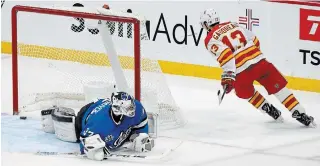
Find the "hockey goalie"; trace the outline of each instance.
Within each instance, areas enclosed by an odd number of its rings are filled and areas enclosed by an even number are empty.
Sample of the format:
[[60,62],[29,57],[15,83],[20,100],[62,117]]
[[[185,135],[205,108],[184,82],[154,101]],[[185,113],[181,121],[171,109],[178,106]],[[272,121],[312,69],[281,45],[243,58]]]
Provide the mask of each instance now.
[[201,26],[209,32],[205,40],[205,45],[207,49],[217,60],[223,70],[223,73],[221,79],[221,83],[225,90],[226,94],[230,93],[234,89],[237,96],[242,99],[246,100],[257,109],[268,114],[270,116],[277,121],[284,121],[280,111],[273,104],[268,101],[254,88],[253,83],[255,81],[259,82],[267,91],[269,95],[273,95],[292,113],[292,117],[304,125],[307,126],[315,127],[316,125],[312,116],[308,116],[303,106],[299,102],[290,90],[286,88],[287,82],[286,80],[273,64],[268,61],[260,49],[260,44],[258,38],[250,31],[241,27],[236,23],[230,22],[220,23],[220,19],[218,13],[213,9],[208,9],[201,13],[200,20]]
[[126,92],[116,92],[111,94],[111,99],[99,99],[82,107],[76,117],[74,109],[63,107],[55,107],[41,111],[43,130],[48,133],[53,133],[61,140],[69,142],[79,142],[81,154],[86,154],[87,158],[100,161],[109,156],[112,152],[124,147],[136,152],[146,152],[151,151],[154,146],[154,140],[149,135],[148,119],[146,111],[141,103]]

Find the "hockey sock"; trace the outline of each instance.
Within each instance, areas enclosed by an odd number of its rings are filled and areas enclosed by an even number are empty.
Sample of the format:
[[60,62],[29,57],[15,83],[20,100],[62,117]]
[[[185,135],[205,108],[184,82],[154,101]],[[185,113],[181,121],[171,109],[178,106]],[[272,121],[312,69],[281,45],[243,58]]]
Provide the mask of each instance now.
[[298,101],[293,94],[288,88],[284,87],[284,88],[280,90],[280,91],[275,94],[274,94],[278,99],[289,111],[293,113],[296,109],[297,111],[298,109],[299,113],[305,113],[305,110]]
[[310,116],[306,115],[305,109],[304,109],[298,101],[293,94],[289,89],[285,87],[286,88],[281,89],[278,93],[274,94],[283,105],[292,113],[292,117],[296,119],[298,121],[306,126],[309,126],[311,123],[312,125],[310,126],[316,126],[316,124],[314,122],[314,118]]
[[263,112],[265,112],[270,116],[275,119],[279,119],[278,118],[281,114],[281,112],[277,109],[269,102],[257,91],[256,90],[254,94],[251,98],[247,99],[249,103],[253,105],[254,107]]
[[262,107],[263,103],[267,102],[265,98],[257,91],[256,90],[254,94],[250,99],[249,97],[248,102],[254,106],[256,108],[264,112],[264,110],[262,110]]

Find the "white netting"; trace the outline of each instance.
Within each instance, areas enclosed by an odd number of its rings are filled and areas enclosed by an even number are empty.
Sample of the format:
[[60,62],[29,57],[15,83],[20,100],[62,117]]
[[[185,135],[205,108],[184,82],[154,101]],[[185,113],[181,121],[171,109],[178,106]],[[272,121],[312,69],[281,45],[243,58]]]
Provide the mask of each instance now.
[[[105,24],[109,28],[125,78],[133,94],[134,90],[134,26],[130,23],[123,23],[91,19],[75,18],[63,16],[21,12],[18,16],[18,50],[19,112],[28,112],[47,108],[53,105],[72,107],[78,109],[86,104],[84,92],[84,86],[93,82],[104,83],[110,87],[116,84],[112,69],[102,40],[100,35],[101,31],[98,25]],[[179,110],[172,96],[157,60],[151,58],[143,52],[143,44],[148,40],[148,36],[145,26],[145,21],[143,17],[126,13],[113,11],[100,8],[96,9],[80,8],[64,8],[58,7],[59,9],[79,11],[93,13],[101,13],[113,16],[133,17],[140,19],[141,59],[141,99],[143,104],[147,107],[147,111],[158,113],[160,128],[167,128],[178,127],[185,124]],[[110,97],[111,92],[106,92],[106,97]]]

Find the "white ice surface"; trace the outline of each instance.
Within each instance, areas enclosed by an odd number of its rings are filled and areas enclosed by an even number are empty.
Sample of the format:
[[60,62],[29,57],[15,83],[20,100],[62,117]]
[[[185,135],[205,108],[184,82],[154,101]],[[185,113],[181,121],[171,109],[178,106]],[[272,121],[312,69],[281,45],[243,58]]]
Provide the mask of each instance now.
[[[291,118],[290,114],[272,95],[266,98],[275,104],[283,113],[285,120],[282,124],[273,122],[267,115],[257,111],[246,102],[238,99],[232,94],[227,96],[219,107],[216,95],[219,85],[218,81],[185,77],[166,75],[167,81],[174,97],[188,123],[182,128],[164,131],[160,133],[160,137],[156,141],[156,150],[154,154],[168,147],[175,149],[161,160],[153,161],[140,161],[134,162],[115,160],[110,160],[99,162],[83,159],[54,156],[37,156],[31,153],[38,151],[70,152],[77,150],[77,144],[61,142],[52,135],[41,132],[40,122],[36,119],[30,118],[24,120],[8,115],[1,115],[1,141],[2,165],[7,166],[23,165],[28,166],[40,166],[75,165],[79,166],[106,165],[118,166],[129,165],[168,165],[201,166],[211,165],[218,166],[271,166],[285,165],[296,166],[306,165],[311,166],[320,166],[320,128],[306,128]],[[1,77],[1,110],[2,114],[11,114],[12,97],[11,86],[11,56],[1,55],[1,61],[2,72]],[[318,124],[320,124],[320,94],[300,91],[293,91],[297,98],[304,106],[309,114],[314,116]],[[266,92],[263,88],[257,87],[265,96]]]

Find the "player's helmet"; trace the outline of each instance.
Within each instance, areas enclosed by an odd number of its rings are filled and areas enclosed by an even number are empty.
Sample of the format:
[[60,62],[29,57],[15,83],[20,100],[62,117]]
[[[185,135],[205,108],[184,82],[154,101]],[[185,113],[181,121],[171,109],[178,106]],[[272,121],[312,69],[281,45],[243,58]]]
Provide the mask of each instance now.
[[112,110],[115,115],[124,115],[130,117],[134,117],[135,115],[135,104],[134,99],[132,96],[125,92],[113,92],[111,98],[111,104]]
[[215,24],[220,23],[220,18],[217,12],[213,9],[208,9],[206,10],[200,14],[200,23],[202,27],[208,31],[209,31],[211,26]]

